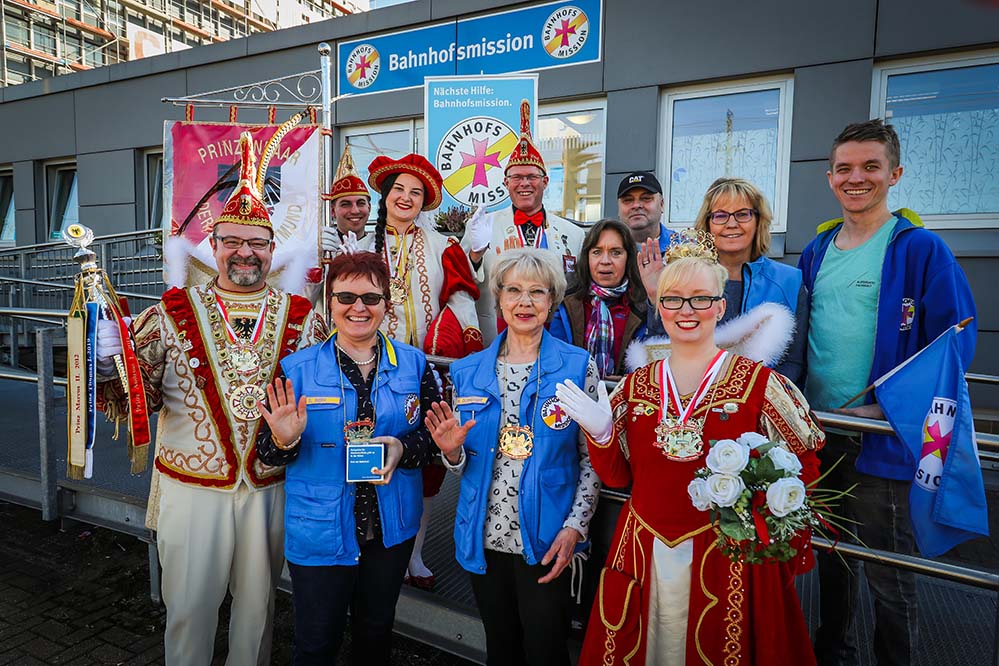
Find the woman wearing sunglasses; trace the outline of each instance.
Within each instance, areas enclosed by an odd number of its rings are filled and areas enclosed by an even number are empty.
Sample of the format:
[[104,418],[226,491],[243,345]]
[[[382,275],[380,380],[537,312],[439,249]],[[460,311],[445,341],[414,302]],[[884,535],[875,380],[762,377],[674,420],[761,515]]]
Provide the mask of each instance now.
[[584,666],[627,663],[650,666],[657,664],[738,663],[750,665],[815,663],[807,628],[794,587],[793,576],[812,567],[811,550],[804,549],[798,557],[781,564],[748,564],[732,561],[718,548],[710,512],[695,509],[687,489],[704,460],[711,442],[751,433],[786,442],[785,457],[800,460],[802,481],[809,484],[818,477],[817,451],[825,440],[799,391],[780,375],[747,358],[720,349],[715,343],[715,326],[727,310],[723,292],[727,271],[717,263],[710,236],[689,231],[674,235],[657,287],[657,307],[672,345],[670,357],[644,366],[624,378],[611,398],[596,403],[569,381],[556,387],[559,402],[587,434],[591,460],[602,481],[613,488],[632,484],[632,495],[621,511],[590,618],[579,663]]
[[490,288],[507,327],[485,350],[451,364],[455,407],[440,401],[427,416],[427,423],[451,470],[462,476],[454,532],[457,561],[471,576],[472,588],[486,633],[487,665],[567,666],[571,573],[565,570],[587,536],[600,485],[590,465],[586,443],[555,397],[556,382],[569,376],[586,391],[582,397],[593,405],[599,389],[606,396],[588,352],[553,337],[544,327],[566,290],[565,275],[536,248],[507,250],[498,257],[490,276]]
[[[259,459],[271,465],[286,465],[285,552],[291,574],[295,620],[294,665],[335,663],[350,609],[351,624],[351,664],[389,664],[395,607],[422,515],[421,469],[437,451],[421,417],[439,397],[437,381],[422,351],[380,334],[389,299],[389,275],[382,257],[368,251],[337,256],[328,267],[329,310],[335,330],[331,338],[308,353],[291,354],[281,362],[285,378],[267,387],[269,409],[260,407],[266,426],[256,442]],[[374,470],[375,481],[347,482],[348,457],[362,450],[355,446],[373,443],[384,446],[384,464]]]

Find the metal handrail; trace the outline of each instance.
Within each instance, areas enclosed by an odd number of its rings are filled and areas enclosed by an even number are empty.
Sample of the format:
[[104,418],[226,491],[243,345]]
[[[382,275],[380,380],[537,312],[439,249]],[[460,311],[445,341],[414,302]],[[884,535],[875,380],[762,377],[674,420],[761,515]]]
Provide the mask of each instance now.
[[[67,284],[56,282],[39,281],[21,278],[16,278],[0,275],[0,282],[10,282],[35,286],[55,288],[70,290],[75,289],[75,284]],[[114,290],[118,296],[124,296],[128,298],[143,299],[157,301],[162,297],[139,293]]]
[[[26,251],[42,249],[69,249],[65,243],[59,242],[46,242],[29,245],[19,245],[12,248],[7,248],[0,250],[0,257],[11,254],[20,254]],[[131,237],[140,238],[144,236],[154,236],[161,230],[157,229],[124,232],[102,235],[96,238],[95,241],[126,239]]]

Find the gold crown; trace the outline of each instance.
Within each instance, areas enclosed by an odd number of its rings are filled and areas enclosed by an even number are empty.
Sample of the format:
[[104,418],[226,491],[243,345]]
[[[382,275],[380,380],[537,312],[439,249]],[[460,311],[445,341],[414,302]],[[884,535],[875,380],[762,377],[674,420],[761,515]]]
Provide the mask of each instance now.
[[719,261],[713,238],[709,233],[693,228],[686,228],[673,233],[664,255],[664,264],[685,257],[699,258],[715,262]]

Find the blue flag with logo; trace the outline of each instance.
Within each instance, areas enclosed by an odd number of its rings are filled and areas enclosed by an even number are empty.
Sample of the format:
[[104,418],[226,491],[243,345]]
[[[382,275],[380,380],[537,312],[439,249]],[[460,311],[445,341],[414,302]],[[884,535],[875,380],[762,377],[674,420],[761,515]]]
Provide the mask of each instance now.
[[979,536],[988,536],[988,514],[981,468],[977,448],[970,401],[957,339],[961,329],[954,325],[921,351],[875,382],[876,397],[886,417],[917,465],[910,493],[910,510],[914,533],[920,552],[926,557],[938,557],[960,543]]

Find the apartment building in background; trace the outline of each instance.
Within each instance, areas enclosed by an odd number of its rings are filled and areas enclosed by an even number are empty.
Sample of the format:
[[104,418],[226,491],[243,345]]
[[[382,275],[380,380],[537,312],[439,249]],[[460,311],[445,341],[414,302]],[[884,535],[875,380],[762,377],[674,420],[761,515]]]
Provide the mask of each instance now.
[[313,22],[369,9],[366,0],[0,0],[0,87],[151,56]]

